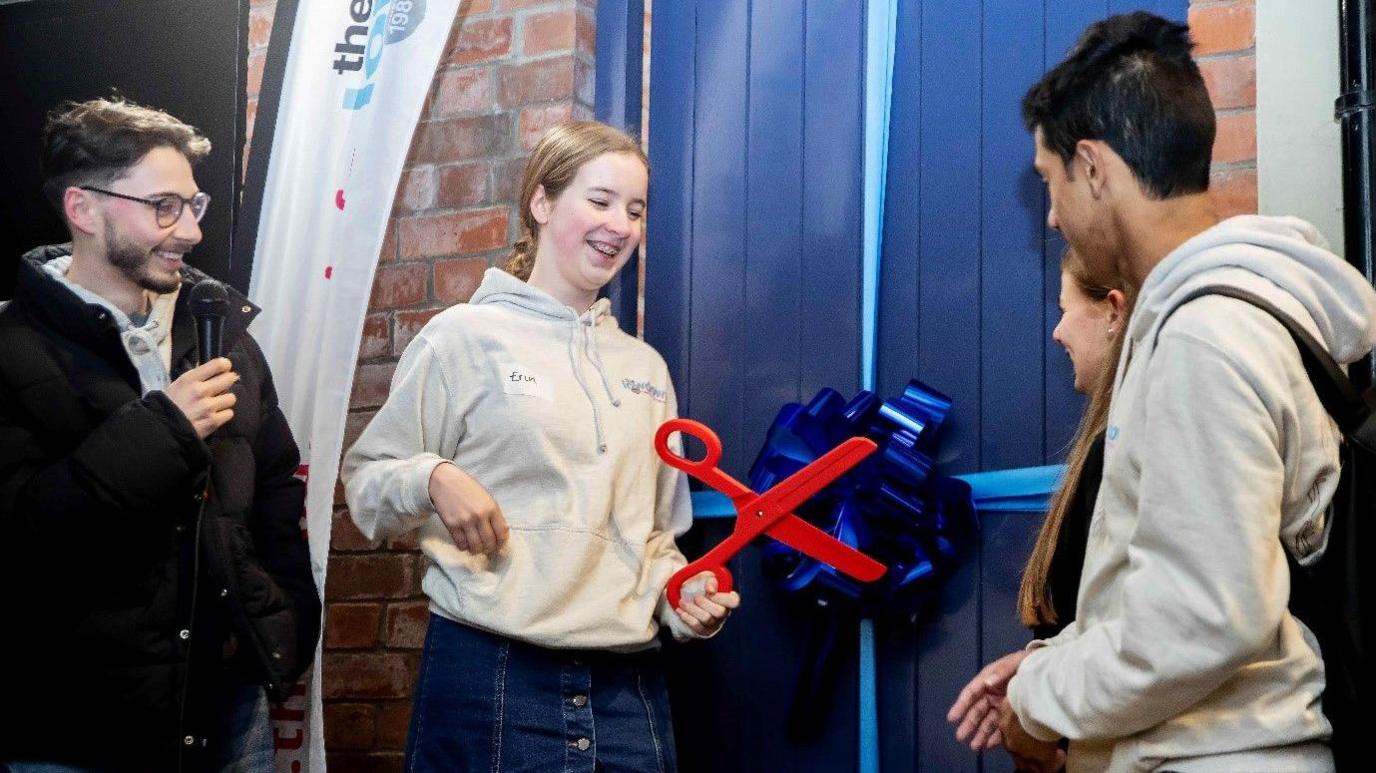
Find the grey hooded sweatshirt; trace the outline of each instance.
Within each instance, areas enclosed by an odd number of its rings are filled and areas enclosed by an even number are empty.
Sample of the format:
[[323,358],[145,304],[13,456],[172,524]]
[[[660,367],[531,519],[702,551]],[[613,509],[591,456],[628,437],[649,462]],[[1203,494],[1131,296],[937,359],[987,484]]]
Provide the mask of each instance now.
[[[679,639],[692,636],[663,599],[668,577],[687,563],[674,542],[691,524],[691,506],[685,476],[657,458],[652,439],[660,424],[676,415],[676,401],[665,362],[649,345],[620,331],[604,298],[580,315],[551,296],[498,269],[489,269],[471,301],[438,313],[406,348],[394,375],[388,400],[344,458],[342,473],[351,515],[365,537],[378,539],[419,529],[419,546],[432,563],[422,582],[434,613],[465,624],[546,647],[633,650],[653,645],[659,623],[667,623]],[[430,476],[437,464],[457,464],[491,493],[510,527],[510,539],[495,556],[483,556],[458,549],[427,495]]]
[[1261,295],[1295,318],[1341,363],[1356,361],[1376,344],[1376,293],[1358,272],[1329,252],[1313,226],[1293,218],[1238,216],[1222,222],[1182,244],[1153,269],[1140,291],[1115,384],[1106,435],[1104,476],[1091,522],[1075,622],[1054,639],[1036,642],[1009,686],[1008,698],[1027,731],[1046,740],[1068,736],[1071,771],[1329,771],[1333,765],[1326,741],[1332,731],[1321,710],[1324,670],[1313,634],[1290,614],[1287,551],[1303,562],[1316,560],[1327,540],[1327,506],[1337,485],[1339,433],[1317,398],[1288,332],[1266,313],[1240,300],[1210,295],[1173,310],[1190,291],[1208,284],[1233,285]]

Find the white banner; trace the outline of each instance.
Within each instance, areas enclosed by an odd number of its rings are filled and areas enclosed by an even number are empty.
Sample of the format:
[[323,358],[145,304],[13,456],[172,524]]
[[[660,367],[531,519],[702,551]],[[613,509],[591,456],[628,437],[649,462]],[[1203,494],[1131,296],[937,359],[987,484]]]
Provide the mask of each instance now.
[[[269,359],[283,409],[301,449],[307,480],[306,519],[313,569],[318,586],[324,589],[335,485],[354,371],[373,278],[400,175],[429,88],[461,0],[300,0],[292,33],[267,172],[249,295],[263,310],[251,329]],[[320,660],[318,651],[308,690],[274,710],[278,770],[287,773],[325,770],[320,683]]]

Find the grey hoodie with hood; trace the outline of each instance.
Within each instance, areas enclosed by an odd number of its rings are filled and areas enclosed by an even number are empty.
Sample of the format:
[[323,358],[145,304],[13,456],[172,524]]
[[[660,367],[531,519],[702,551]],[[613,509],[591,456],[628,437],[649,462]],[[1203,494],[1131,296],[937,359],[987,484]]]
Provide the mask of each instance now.
[[1070,738],[1070,770],[1323,771],[1332,769],[1320,699],[1325,677],[1315,638],[1288,611],[1289,583],[1286,550],[1302,562],[1316,561],[1326,541],[1326,511],[1337,482],[1339,434],[1318,400],[1287,331],[1266,313],[1240,300],[1209,295],[1173,310],[1190,291],[1208,284],[1233,285],[1261,295],[1295,318],[1343,364],[1357,360],[1376,344],[1376,293],[1358,272],[1329,252],[1313,226],[1293,218],[1241,216],[1228,219],[1186,241],[1152,270],[1138,296],[1114,389],[1106,438],[1104,477],[1091,523],[1075,622],[1054,639],[1036,643],[1009,686],[1008,699],[1029,733],[1045,739]]
[[[489,269],[471,300],[438,313],[406,348],[394,375],[388,400],[344,458],[342,473],[351,514],[365,537],[379,539],[419,528],[419,545],[432,564],[422,581],[433,613],[498,634],[552,648],[591,648],[629,651],[653,645],[659,622],[668,624],[678,639],[693,635],[662,599],[668,577],[687,563],[674,542],[691,524],[691,504],[684,474],[662,463],[652,447],[658,425],[676,415],[676,401],[665,362],[649,345],[620,331],[603,298],[580,315],[551,296],[498,269]],[[478,555],[458,549],[436,512],[427,492],[433,468],[451,461],[479,482],[495,499],[510,527],[510,539],[495,556]]]

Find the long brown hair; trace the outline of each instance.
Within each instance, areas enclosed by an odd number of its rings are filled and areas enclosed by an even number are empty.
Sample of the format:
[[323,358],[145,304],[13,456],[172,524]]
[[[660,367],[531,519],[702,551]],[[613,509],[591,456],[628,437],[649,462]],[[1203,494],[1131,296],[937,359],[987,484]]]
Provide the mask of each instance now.
[[520,212],[520,233],[503,268],[524,281],[529,279],[534,263],[540,226],[532,215],[530,203],[538,188],[544,187],[545,194],[551,201],[557,198],[574,179],[581,166],[605,153],[625,153],[638,158],[649,169],[648,159],[636,140],[614,127],[596,121],[569,121],[553,127],[544,134],[535,147],[526,163],[518,201]]
[[[1057,622],[1056,599],[1052,598],[1049,582],[1050,569],[1062,525],[1080,484],[1085,462],[1098,436],[1105,431],[1114,380],[1127,326],[1127,317],[1131,303],[1129,299],[1112,341],[1100,374],[1070,446],[1065,474],[1055,494],[1023,573],[1018,602],[1018,612],[1022,623],[1027,626],[1050,625]],[[1128,289],[1121,280],[1095,281],[1078,255],[1068,245],[1062,255],[1061,270],[1088,297],[1097,302],[1104,302],[1113,290],[1127,293]]]

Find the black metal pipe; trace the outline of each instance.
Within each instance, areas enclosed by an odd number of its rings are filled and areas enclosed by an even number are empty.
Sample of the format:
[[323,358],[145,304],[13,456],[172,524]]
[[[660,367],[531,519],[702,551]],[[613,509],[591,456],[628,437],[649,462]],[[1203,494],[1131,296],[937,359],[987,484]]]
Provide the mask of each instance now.
[[[1340,123],[1344,198],[1344,235],[1347,260],[1361,271],[1369,281],[1376,282],[1376,224],[1372,221],[1376,207],[1376,9],[1375,0],[1339,0],[1340,54],[1340,95],[1335,104],[1335,116]],[[1362,387],[1376,383],[1376,358],[1368,356],[1361,366],[1352,367],[1352,378]]]

